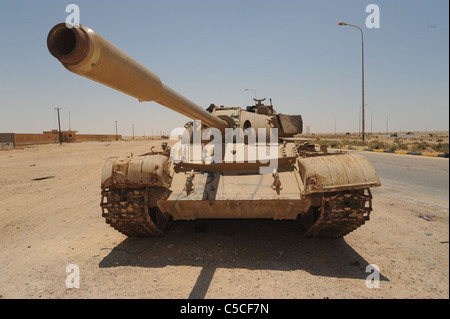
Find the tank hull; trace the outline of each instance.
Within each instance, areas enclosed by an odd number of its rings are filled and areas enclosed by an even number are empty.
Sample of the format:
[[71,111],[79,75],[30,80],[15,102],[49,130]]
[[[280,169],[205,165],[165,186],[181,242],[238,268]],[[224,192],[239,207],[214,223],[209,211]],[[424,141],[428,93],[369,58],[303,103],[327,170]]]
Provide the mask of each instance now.
[[[167,156],[159,154],[147,154],[143,156],[106,162],[102,176],[102,186],[104,194],[102,201],[103,214],[109,224],[116,229],[130,236],[152,236],[163,233],[165,224],[160,221],[177,220],[218,219],[257,219],[292,220],[299,221],[307,236],[342,237],[362,225],[368,220],[372,209],[370,188],[380,186],[380,181],[372,165],[362,156],[343,153],[334,154],[315,152],[301,156],[290,156],[286,149],[296,149],[295,144],[285,144],[279,148],[278,168],[271,174],[260,174],[258,168],[264,164],[248,162],[221,164],[199,162],[175,163]],[[147,232],[130,231],[123,225],[127,223],[132,225],[149,223],[155,229]],[[135,210],[140,210],[141,217],[137,223]],[[129,220],[125,223],[123,217],[128,214]],[[118,207],[128,202],[128,206]],[[121,220],[112,216],[120,216]],[[233,169],[227,170],[227,165]]]

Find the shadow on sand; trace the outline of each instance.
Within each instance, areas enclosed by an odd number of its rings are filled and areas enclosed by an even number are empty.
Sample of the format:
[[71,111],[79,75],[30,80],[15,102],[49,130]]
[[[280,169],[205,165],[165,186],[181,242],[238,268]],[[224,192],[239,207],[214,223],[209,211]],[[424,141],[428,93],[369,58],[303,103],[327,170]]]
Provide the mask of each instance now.
[[[153,268],[169,266],[186,266],[203,267],[189,298],[199,299],[205,296],[214,274],[216,268],[238,268],[254,270],[278,270],[282,271],[303,270],[313,275],[339,278],[366,279],[370,273],[366,271],[366,266],[370,264],[362,257],[343,239],[311,238],[304,238],[295,222],[291,221],[256,220],[198,220],[193,222],[185,221],[178,221],[170,227],[163,237],[142,239],[134,238],[128,238],[113,248],[109,254],[103,258],[99,265],[102,268],[124,266],[147,267]],[[389,281],[389,279],[380,274],[380,281]]]

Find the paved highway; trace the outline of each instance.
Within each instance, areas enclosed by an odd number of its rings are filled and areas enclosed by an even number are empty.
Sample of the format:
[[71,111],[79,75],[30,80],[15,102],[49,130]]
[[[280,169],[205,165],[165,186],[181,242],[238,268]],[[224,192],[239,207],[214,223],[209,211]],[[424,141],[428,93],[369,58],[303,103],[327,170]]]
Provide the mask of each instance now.
[[375,168],[381,180],[383,194],[396,197],[402,197],[409,200],[413,200],[430,203],[449,209],[449,159],[421,156],[381,153],[376,153],[364,151],[348,151],[360,154],[368,158]]

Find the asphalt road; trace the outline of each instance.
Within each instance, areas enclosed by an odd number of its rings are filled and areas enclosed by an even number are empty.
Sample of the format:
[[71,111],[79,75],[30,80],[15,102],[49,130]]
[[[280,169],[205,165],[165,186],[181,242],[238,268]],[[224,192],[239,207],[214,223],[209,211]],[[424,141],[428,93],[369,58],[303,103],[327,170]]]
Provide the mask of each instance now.
[[381,191],[386,195],[397,197],[402,197],[412,201],[417,201],[431,203],[447,209],[449,208],[449,159],[421,156],[383,153],[376,153],[364,151],[348,151],[363,155],[373,164],[380,178],[382,185],[380,189],[374,191]]

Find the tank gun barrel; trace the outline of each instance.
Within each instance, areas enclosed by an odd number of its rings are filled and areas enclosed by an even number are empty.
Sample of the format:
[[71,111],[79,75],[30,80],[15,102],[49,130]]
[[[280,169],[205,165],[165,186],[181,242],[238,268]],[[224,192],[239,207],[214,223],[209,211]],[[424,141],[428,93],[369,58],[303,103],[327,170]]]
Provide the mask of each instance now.
[[196,104],[164,84],[157,75],[130,57],[91,29],[84,26],[68,28],[65,23],[60,23],[51,29],[47,38],[47,45],[50,53],[62,63],[65,68],[74,73],[83,76],[134,97],[141,101],[153,101],[188,117],[195,120],[201,120],[203,124],[224,131],[228,123],[206,111]]

